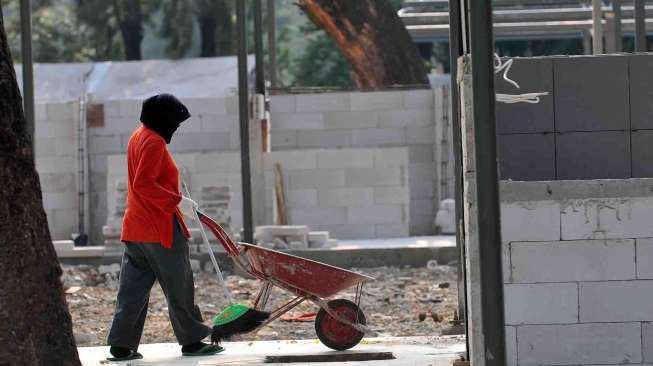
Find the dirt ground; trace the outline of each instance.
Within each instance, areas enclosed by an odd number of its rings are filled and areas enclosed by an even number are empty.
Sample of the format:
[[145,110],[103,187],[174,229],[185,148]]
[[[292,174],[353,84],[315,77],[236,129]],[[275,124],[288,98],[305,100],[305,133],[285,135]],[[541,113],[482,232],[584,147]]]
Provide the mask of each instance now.
[[[456,268],[451,266],[438,266],[432,269],[384,267],[359,269],[354,270],[377,278],[365,285],[361,306],[366,316],[368,324],[377,336],[409,336],[451,334],[459,333],[459,327],[451,327],[457,305]],[[118,265],[97,267],[85,266],[64,266],[63,284],[67,289],[68,306],[72,315],[75,335],[79,346],[104,345],[111,324],[117,290]],[[149,310],[141,343],[176,342],[168,317],[166,301],[159,286],[155,284],[150,297]],[[196,302],[202,310],[207,325],[211,323],[211,318],[226,305],[215,274],[204,272],[195,273]],[[315,339],[314,322],[293,322],[276,320],[256,334],[241,336],[240,340]],[[253,299],[259,287],[257,281],[229,275],[226,280],[233,296],[240,302],[247,302]],[[267,305],[275,307],[288,300],[289,296],[281,290],[275,288]],[[304,303],[291,311],[289,315],[298,315],[318,311],[317,307],[310,303]],[[355,287],[336,296],[353,300]]]

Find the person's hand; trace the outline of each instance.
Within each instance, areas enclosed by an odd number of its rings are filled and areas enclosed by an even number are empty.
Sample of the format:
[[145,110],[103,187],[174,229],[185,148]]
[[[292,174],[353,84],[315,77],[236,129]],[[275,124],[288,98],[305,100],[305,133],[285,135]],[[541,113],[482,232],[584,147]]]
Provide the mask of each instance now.
[[183,195],[179,205],[180,210],[184,216],[193,219],[195,218],[195,213],[198,209],[198,204],[193,200],[187,197],[184,196]]

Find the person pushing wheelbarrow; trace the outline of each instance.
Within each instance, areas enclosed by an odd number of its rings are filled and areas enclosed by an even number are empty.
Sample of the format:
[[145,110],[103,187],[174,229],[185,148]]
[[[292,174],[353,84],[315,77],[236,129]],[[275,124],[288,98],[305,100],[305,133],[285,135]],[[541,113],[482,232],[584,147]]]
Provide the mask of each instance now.
[[143,356],[137,352],[147,312],[150,291],[155,281],[159,282],[167,300],[170,321],[183,355],[188,356],[212,355],[225,350],[220,345],[202,342],[212,332],[212,328],[204,324],[199,307],[195,304],[193,275],[190,263],[188,242],[190,235],[183,216],[192,217],[198,205],[191,199],[180,194],[178,169],[167,147],[179,126],[191,116],[188,110],[175,96],[168,94],[161,94],[150,97],[143,102],[140,120],[142,124],[133,132],[127,147],[128,179],[127,206],[123,221],[121,239],[125,245],[121,268],[116,308],[107,342],[110,347],[111,361],[139,359]]

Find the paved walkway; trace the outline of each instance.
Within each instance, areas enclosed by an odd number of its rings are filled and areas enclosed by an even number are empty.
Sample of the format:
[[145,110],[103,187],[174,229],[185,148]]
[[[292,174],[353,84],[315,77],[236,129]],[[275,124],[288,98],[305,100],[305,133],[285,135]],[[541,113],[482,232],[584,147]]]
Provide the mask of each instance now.
[[[144,356],[143,360],[111,363],[105,360],[108,354],[108,347],[79,347],[79,353],[83,366],[108,365],[127,365],[134,366],[147,365],[170,366],[262,365],[266,356],[281,355],[322,354],[327,355],[337,352],[329,349],[316,340],[304,340],[290,341],[230,342],[225,344],[226,351],[216,356],[198,357],[181,357],[180,348],[177,344],[151,344],[143,345],[138,349]],[[347,365],[411,365],[451,366],[453,361],[464,349],[464,338],[457,336],[452,337],[417,337],[395,338],[366,338],[357,346],[347,352],[351,353],[372,352],[392,352],[396,359],[392,360],[356,362],[347,362]],[[340,363],[311,363],[311,365],[335,365]],[[291,365],[303,365],[307,363],[294,363]]]

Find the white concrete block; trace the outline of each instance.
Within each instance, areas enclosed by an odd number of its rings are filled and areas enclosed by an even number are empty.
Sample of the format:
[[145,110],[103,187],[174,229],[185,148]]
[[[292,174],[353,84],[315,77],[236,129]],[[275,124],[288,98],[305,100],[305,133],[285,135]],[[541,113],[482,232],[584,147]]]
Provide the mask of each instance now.
[[131,136],[134,130],[141,125],[138,119],[133,117],[107,117],[105,120],[104,126],[100,127],[90,127],[89,132],[90,136],[96,136],[119,135]]
[[227,114],[232,115],[238,115],[239,113],[239,99],[237,95],[233,95],[235,96],[230,96],[225,98],[226,110]]
[[126,155],[122,154],[116,155],[104,155],[96,156],[96,160],[102,160],[106,161],[107,169],[108,174],[113,175],[127,175],[128,172],[127,159]]
[[345,174],[344,169],[320,169],[318,170],[294,170],[289,172],[290,182],[290,189],[322,188],[335,187],[344,187],[345,183]]
[[196,172],[200,174],[213,173],[218,173],[223,174],[233,172],[240,172],[240,159],[237,153],[211,153],[209,154],[197,154],[195,160],[195,166]]
[[47,115],[47,121],[77,121],[79,112],[76,103],[50,103],[46,105]]
[[35,103],[34,108],[34,115],[35,121],[47,121],[47,104],[39,103]]
[[653,319],[653,281],[639,280],[641,281],[619,281],[584,283],[580,283],[580,322],[614,322],[645,321]]
[[350,93],[318,93],[314,94],[301,94],[296,96],[296,109],[298,112],[313,111],[346,111],[351,110],[351,104]]
[[505,321],[507,325],[538,324],[569,324],[578,322],[578,285],[575,283],[550,283],[548,284],[507,284],[504,286],[505,308]]
[[434,218],[435,212],[435,203],[431,200],[417,200],[411,201],[410,210],[410,217],[417,216],[426,216]]
[[406,138],[408,144],[431,144],[435,145],[436,141],[435,130],[435,125],[429,126],[412,126],[406,127]]
[[436,179],[436,173],[435,164],[431,163],[414,163],[410,162],[408,168],[408,173],[410,182],[421,181],[432,181]]
[[354,168],[372,168],[374,164],[374,151],[367,149],[353,149],[349,150],[328,151],[326,150],[318,152],[318,168],[323,169]]
[[115,100],[108,100],[103,102],[103,107],[104,117],[105,121],[110,118],[119,118],[120,116],[120,102]]
[[615,323],[611,324],[584,324],[562,325],[536,325],[522,326],[518,328],[518,354],[520,366],[560,365],[637,363],[642,361],[641,340],[641,328],[639,323]]
[[283,172],[287,172],[299,169],[315,169],[317,166],[317,160],[318,152],[314,151],[300,150],[294,151],[277,151],[264,155],[265,165],[266,169],[273,169],[275,163],[280,163]]
[[435,120],[433,110],[429,109],[410,109],[408,110],[398,110],[386,111],[380,114],[379,125],[381,127],[396,127],[419,126],[435,126]]
[[272,115],[272,119],[274,120],[274,114],[279,113],[296,112],[296,95],[271,95],[270,98],[270,107]]
[[408,109],[413,108],[432,108],[434,103],[434,94],[433,90],[429,89],[425,89],[421,90],[410,90],[402,92],[404,101],[404,108]]
[[88,146],[90,154],[102,154],[119,153],[124,152],[122,145],[121,136],[98,136],[90,138],[88,142]]
[[409,191],[408,187],[405,186],[401,187],[374,187],[374,202],[377,204],[407,204],[410,200],[409,195]]
[[402,186],[406,185],[405,168],[371,168],[349,169],[345,169],[345,185],[348,187],[377,187],[398,186]]
[[76,128],[74,123],[70,121],[60,121],[50,120],[52,121],[45,122],[35,123],[35,132],[37,139],[42,138],[74,137]]
[[57,210],[72,209],[77,207],[77,192],[48,192],[43,194],[43,205],[44,209],[49,210]]
[[223,115],[206,114],[198,116],[200,123],[200,130],[203,132],[230,132],[235,129],[238,130],[238,116],[234,115]]
[[[298,132],[295,130],[276,130],[271,133],[270,137],[271,141],[271,146],[273,151],[289,149],[298,147]],[[315,144],[309,147],[317,147]]]
[[517,359],[517,327],[507,326],[505,327],[506,349],[506,362],[507,366],[518,366]]
[[511,265],[511,247],[510,243],[504,242],[502,244],[502,260],[503,280],[504,284],[513,282],[512,276]]
[[413,164],[418,163],[429,163],[428,171],[433,171],[434,176],[436,171],[435,154],[434,144],[414,144],[408,146],[409,156],[409,162]]
[[594,238],[640,238],[653,237],[653,226],[649,220],[653,215],[653,197],[636,197],[634,198],[573,200],[565,203],[562,209],[562,239],[566,240]]
[[368,206],[372,206],[374,202],[373,193],[373,188],[336,188],[334,189],[322,189],[318,191],[318,202],[321,207],[349,207]]
[[635,278],[635,257],[634,240],[590,240],[586,241],[550,242],[513,242],[511,248],[512,273],[514,282],[519,283],[588,281],[626,280]]
[[415,180],[411,179],[409,183],[410,187],[410,200],[429,199],[433,199],[435,196],[435,182],[432,180]]
[[73,192],[77,192],[77,183],[76,174],[72,173],[51,173],[47,174],[39,174],[42,192],[52,193]]
[[347,223],[347,209],[343,207],[319,207],[317,208],[294,208],[290,210],[290,219],[293,224],[302,225],[308,225],[312,228],[316,225],[339,225]]
[[194,116],[209,114],[220,114],[224,115],[227,114],[226,106],[226,102],[225,98],[202,97],[200,98],[183,98],[182,101],[187,107],[191,115]]
[[351,109],[355,111],[358,110],[388,110],[403,109],[403,97],[402,92],[383,91],[385,92],[353,92],[351,95]]
[[58,157],[41,157],[35,161],[36,169],[39,174],[50,173],[68,173],[75,172],[77,167],[76,164],[76,159],[69,157]]
[[77,156],[78,143],[77,138],[72,136],[64,137],[55,138],[55,147],[56,155],[61,156]]
[[502,240],[510,242],[515,241],[537,241],[560,240],[560,203],[553,201],[540,201],[536,202],[501,203],[501,218]]
[[[352,148],[351,138],[351,131],[342,129],[344,130],[303,130],[297,131],[297,141],[296,145],[301,148],[325,148],[329,149],[344,148]],[[273,137],[276,132],[273,132]]]
[[230,150],[230,133],[214,133],[198,132],[196,133],[182,133],[174,135],[171,143],[169,146],[170,151],[177,152],[197,152],[201,151]]
[[378,168],[391,167],[408,166],[408,149],[404,147],[399,148],[380,148],[374,150],[374,167]]
[[318,204],[318,193],[317,189],[303,189],[299,190],[286,190],[286,203],[289,207],[293,208],[298,207],[316,207]]
[[[48,137],[41,137],[37,135],[36,139],[36,143],[34,145],[35,150],[35,154],[37,161],[41,157],[51,157],[57,155],[57,142],[58,138]],[[36,124],[38,125],[39,123],[37,120]]]
[[348,223],[353,224],[392,224],[407,223],[407,213],[404,206],[398,205],[374,205],[376,206],[358,207],[350,207],[347,209]]
[[202,127],[202,123],[200,117],[197,115],[192,115],[189,119],[185,120],[179,127],[175,133],[175,135],[179,134],[203,132]]
[[303,113],[274,113],[271,118],[272,124],[271,134],[276,130],[319,130],[324,128],[325,124],[323,114],[319,112],[307,112]]
[[643,239],[636,239],[636,256],[637,274],[637,278],[642,279],[653,279],[653,238],[647,238]]
[[379,224],[375,226],[375,237],[380,238],[400,238],[409,236],[409,224]]
[[646,322],[642,324],[642,337],[643,357],[643,361],[648,362],[653,362],[653,322]]
[[324,112],[324,127],[328,129],[343,129],[366,128],[374,128],[379,126],[379,113],[375,111],[330,111],[328,112]]
[[120,100],[120,112],[121,116],[126,117],[133,117],[139,119],[142,108],[142,100]]
[[373,225],[322,225],[319,229],[327,231],[330,233],[330,236],[339,239],[354,239],[375,238],[375,229]]
[[390,146],[401,146],[406,144],[406,131],[402,128],[369,128],[367,129],[356,129],[352,130],[352,146],[357,147],[367,147]]

